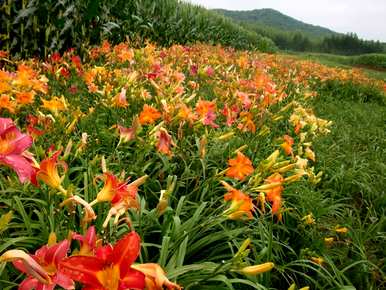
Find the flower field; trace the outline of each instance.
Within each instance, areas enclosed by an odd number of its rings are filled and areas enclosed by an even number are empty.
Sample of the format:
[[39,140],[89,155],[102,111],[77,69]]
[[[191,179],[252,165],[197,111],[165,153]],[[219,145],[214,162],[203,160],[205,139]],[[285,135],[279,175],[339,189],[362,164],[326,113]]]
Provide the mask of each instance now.
[[326,162],[318,153],[316,144],[336,129],[333,121],[317,116],[313,104],[329,92],[361,97],[364,102],[372,98],[383,102],[386,89],[386,83],[367,78],[360,70],[343,70],[281,56],[206,45],[159,47],[149,43],[142,48],[133,48],[127,42],[114,46],[104,41],[101,46],[90,48],[82,59],[73,49],[63,54],[55,53],[42,62],[35,59],[15,61],[4,52],[0,52],[0,246],[0,285],[3,289],[126,289],[354,289],[348,273],[357,267],[368,285],[382,285],[384,264],[361,259],[353,260],[344,257],[342,250],[357,247],[349,225],[344,224],[344,200],[337,202],[329,195],[320,200]]

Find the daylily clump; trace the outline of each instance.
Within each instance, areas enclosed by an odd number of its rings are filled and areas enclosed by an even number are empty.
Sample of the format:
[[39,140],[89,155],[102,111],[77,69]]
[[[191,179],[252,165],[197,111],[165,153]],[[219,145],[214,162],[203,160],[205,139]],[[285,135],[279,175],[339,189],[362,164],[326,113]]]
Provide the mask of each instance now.
[[[107,40],[78,56],[76,49],[50,55],[44,60],[15,61],[13,66],[5,66],[0,71],[0,181],[1,188],[0,233],[5,245],[0,261],[13,263],[16,269],[25,275],[23,281],[6,268],[7,275],[22,289],[74,289],[79,286],[89,290],[147,289],[151,290],[216,287],[222,283],[262,287],[268,275],[261,279],[252,276],[270,271],[275,275],[275,263],[280,276],[291,261],[280,262],[294,235],[306,228],[316,232],[322,228],[323,215],[312,208],[295,209],[298,192],[288,185],[303,180],[301,185],[321,183],[323,172],[317,172],[319,157],[315,140],[320,135],[329,133],[331,122],[317,117],[307,104],[310,99],[320,97],[312,89],[314,83],[336,80],[365,84],[370,81],[357,71],[348,72],[290,58],[207,45],[172,45],[164,49],[150,43],[139,47],[132,38],[133,43],[110,44]],[[352,225],[338,226],[324,228],[317,244],[307,240],[308,245],[331,248],[349,240]],[[304,254],[301,261],[315,266],[327,264],[319,252]],[[304,249],[300,247],[288,256],[298,260]],[[287,281],[298,279],[296,271],[285,273]],[[233,253],[241,241],[246,239],[241,252]],[[50,232],[48,245],[42,243]],[[90,25],[100,25],[94,18]],[[17,176],[22,185],[11,176]],[[22,249],[31,249],[31,255]],[[61,239],[58,243],[54,231]]]

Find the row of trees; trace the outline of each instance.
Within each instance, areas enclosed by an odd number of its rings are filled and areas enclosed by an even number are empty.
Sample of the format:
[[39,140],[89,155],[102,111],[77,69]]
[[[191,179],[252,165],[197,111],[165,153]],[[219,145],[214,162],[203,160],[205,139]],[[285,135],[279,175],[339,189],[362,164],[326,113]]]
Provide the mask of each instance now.
[[378,41],[371,41],[360,39],[355,33],[341,34],[332,34],[328,36],[317,38],[313,38],[301,32],[287,32],[273,28],[260,25],[243,23],[243,25],[247,28],[267,37],[270,37],[280,49],[286,50],[319,52],[346,55],[356,55],[368,53],[381,53],[386,51],[385,45]]

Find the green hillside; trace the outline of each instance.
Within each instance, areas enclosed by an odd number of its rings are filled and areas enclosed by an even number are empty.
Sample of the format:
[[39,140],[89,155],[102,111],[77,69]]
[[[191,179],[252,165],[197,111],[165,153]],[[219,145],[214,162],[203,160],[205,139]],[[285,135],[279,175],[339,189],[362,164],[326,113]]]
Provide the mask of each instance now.
[[217,12],[233,19],[237,21],[251,23],[257,23],[261,25],[276,29],[283,30],[290,32],[301,32],[312,38],[319,38],[323,37],[330,36],[337,33],[331,30],[326,28],[305,23],[283,14],[273,9],[257,9],[249,11],[233,11],[221,9],[216,9]]

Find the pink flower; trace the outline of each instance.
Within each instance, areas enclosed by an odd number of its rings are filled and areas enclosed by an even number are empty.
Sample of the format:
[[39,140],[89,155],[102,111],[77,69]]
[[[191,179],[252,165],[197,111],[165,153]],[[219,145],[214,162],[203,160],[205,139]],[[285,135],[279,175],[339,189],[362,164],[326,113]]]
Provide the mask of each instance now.
[[74,282],[64,274],[59,266],[60,262],[65,258],[70,247],[70,243],[67,239],[51,246],[45,245],[36,251],[34,255],[29,255],[20,250],[10,250],[4,253],[0,258],[1,263],[11,261],[16,269],[28,275],[26,277],[19,286],[19,290],[41,289],[44,290],[53,290],[57,284],[64,289],[75,289]]
[[32,137],[26,134],[21,133],[12,120],[8,118],[0,118],[0,164],[2,164],[11,167],[17,174],[21,183],[25,182],[29,179],[32,183],[36,184],[36,174],[35,170],[32,165],[30,154],[26,150],[31,146],[33,141]]

